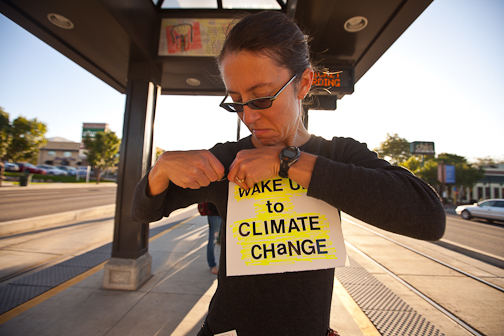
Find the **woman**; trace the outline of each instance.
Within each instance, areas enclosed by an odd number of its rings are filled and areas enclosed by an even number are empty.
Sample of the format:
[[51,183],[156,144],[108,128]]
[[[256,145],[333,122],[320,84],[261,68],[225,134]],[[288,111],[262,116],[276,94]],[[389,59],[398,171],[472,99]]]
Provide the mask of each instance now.
[[[444,233],[445,213],[438,196],[432,188],[405,169],[391,165],[367,149],[366,145],[349,138],[334,138],[330,141],[309,134],[302,122],[302,101],[309,92],[314,74],[309,58],[309,51],[306,37],[292,21],[280,12],[262,12],[244,18],[229,32],[218,60],[221,72],[228,94],[220,105],[229,111],[235,111],[251,132],[250,136],[237,142],[218,144],[208,151],[165,152],[137,187],[132,209],[133,220],[140,222],[150,222],[169,215],[173,210],[203,201],[211,202],[216,205],[226,228],[228,186],[231,180],[247,191],[257,182],[279,176],[287,176],[308,190],[307,194],[359,219],[383,229],[421,239],[430,240],[440,239]],[[210,335],[236,330],[237,335],[328,335],[334,269],[247,276],[226,277],[226,233],[222,229],[221,238],[222,249],[217,290],[211,302],[205,324],[199,335]]]

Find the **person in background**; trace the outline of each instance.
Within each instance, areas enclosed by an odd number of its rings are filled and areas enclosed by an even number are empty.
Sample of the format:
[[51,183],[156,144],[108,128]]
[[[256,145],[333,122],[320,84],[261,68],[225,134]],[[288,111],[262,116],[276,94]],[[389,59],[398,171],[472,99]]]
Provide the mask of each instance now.
[[[158,220],[177,209],[201,202],[213,202],[216,206],[226,228],[229,183],[236,183],[242,190],[248,190],[261,181],[287,177],[307,190],[307,196],[323,201],[335,208],[379,228],[423,240],[438,240],[443,236],[445,225],[445,211],[436,192],[426,183],[404,168],[392,165],[381,159],[364,144],[350,138],[335,137],[330,140],[308,133],[302,122],[303,103],[310,92],[314,76],[314,67],[311,63],[307,37],[292,20],[279,11],[267,11],[246,16],[233,26],[227,35],[217,62],[228,94],[220,104],[227,112],[236,113],[251,132],[249,136],[238,141],[218,144],[209,150],[185,151],[170,151],[163,153],[137,186],[132,206],[132,217],[135,222],[143,223]],[[211,301],[206,319],[198,335],[202,336],[226,333],[242,336],[294,335],[313,336],[336,335],[329,325],[335,268],[306,271],[228,277],[226,267],[226,230],[222,230],[217,289]],[[345,125],[334,125],[337,130]]]
[[220,231],[222,220],[214,204],[206,202],[198,203],[198,209],[201,216],[207,216],[208,223],[209,227],[209,234],[207,248],[207,260],[211,273],[216,274],[218,273],[218,268],[216,263],[214,250],[215,250],[216,235],[220,235]]

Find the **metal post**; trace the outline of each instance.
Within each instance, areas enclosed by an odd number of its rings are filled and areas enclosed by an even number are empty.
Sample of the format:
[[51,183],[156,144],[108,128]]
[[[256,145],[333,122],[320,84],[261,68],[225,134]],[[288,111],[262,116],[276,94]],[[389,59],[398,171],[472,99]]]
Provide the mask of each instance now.
[[112,252],[112,258],[105,266],[103,288],[110,289],[137,290],[151,275],[152,258],[148,253],[148,235],[149,227],[148,223],[139,224],[132,221],[130,211],[133,194],[137,183],[146,173],[152,164],[154,153],[152,148],[153,140],[153,128],[156,103],[160,90],[159,86],[147,80],[130,80],[128,83],[126,104],[119,164],[114,233]]

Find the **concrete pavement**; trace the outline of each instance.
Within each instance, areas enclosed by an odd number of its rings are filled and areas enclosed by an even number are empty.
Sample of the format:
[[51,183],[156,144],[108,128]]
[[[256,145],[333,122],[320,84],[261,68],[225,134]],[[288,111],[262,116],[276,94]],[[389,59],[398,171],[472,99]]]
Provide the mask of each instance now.
[[[196,335],[207,311],[208,305],[217,285],[216,276],[210,273],[206,261],[207,225],[206,218],[199,216],[194,206],[177,214],[169,219],[158,222],[155,226],[165,225],[171,221],[178,221],[182,218],[187,218],[175,226],[152,237],[149,246],[149,253],[153,256],[152,275],[149,281],[136,292],[102,290],[103,270],[103,263],[78,276],[7,312],[0,316],[0,335]],[[333,300],[332,321],[334,328],[338,328],[343,335],[379,335],[374,327],[348,296],[336,293],[345,291],[342,286],[337,284]]]
[[[212,295],[217,285],[216,277],[209,272],[206,262],[207,223],[205,218],[198,215],[196,208],[192,206],[151,225],[151,231],[156,230],[149,243],[149,253],[153,256],[152,278],[136,292],[102,290],[103,262],[60,284],[0,315],[0,335],[195,335],[205,315]],[[398,327],[415,335],[468,335],[468,333],[405,286],[384,269],[391,269],[402,278],[424,289],[439,301],[445,301],[468,320],[479,321],[486,335],[498,335],[503,326],[498,317],[504,315],[502,299],[491,290],[439,265],[389,242],[355,225],[355,219],[343,215],[343,228],[351,262],[350,267],[337,269],[331,315],[331,326],[343,336],[376,335],[395,335]],[[504,285],[504,270],[483,263],[430,243],[390,234],[403,243],[435,256],[448,263],[455,263],[468,272],[474,273],[502,286]],[[114,219],[97,214],[96,218],[112,225]],[[425,331],[413,330],[415,323],[422,324]],[[379,263],[373,262],[368,256],[373,256]],[[468,297],[466,293],[478,293]]]

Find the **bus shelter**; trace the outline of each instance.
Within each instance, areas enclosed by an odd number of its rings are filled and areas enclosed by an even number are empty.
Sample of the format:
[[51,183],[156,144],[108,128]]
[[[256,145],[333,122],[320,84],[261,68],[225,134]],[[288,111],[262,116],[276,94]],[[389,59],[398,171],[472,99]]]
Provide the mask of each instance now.
[[225,95],[225,90],[214,58],[219,53],[228,25],[242,14],[266,10],[282,11],[295,20],[312,38],[310,45],[314,60],[325,70],[317,73],[313,83],[317,93],[311,106],[304,111],[307,118],[309,109],[336,110],[337,101],[353,91],[356,83],[429,5],[432,0],[237,0],[43,0],[0,0],[0,12],[13,21],[118,91],[126,95],[121,152],[118,174],[115,221],[112,255],[105,268],[104,287],[111,289],[137,290],[151,275],[151,258],[148,252],[148,239],[149,223],[134,223],[129,214],[135,186],[153,164],[155,153],[153,146],[153,126],[158,95]]

